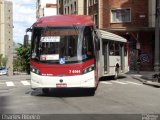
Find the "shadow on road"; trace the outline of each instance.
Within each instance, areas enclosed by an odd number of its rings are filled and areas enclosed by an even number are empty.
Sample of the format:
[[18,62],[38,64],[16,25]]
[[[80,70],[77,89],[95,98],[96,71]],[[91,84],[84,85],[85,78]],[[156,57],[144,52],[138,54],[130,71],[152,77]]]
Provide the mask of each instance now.
[[8,100],[7,96],[0,96],[0,111],[1,115],[3,113],[10,112],[6,110],[5,107],[7,106],[7,102]]
[[[115,80],[114,77],[115,76],[106,76],[101,78],[100,77],[100,81],[110,81]],[[119,76],[117,80],[120,80],[126,78],[126,76]]]
[[92,96],[94,96],[94,94],[93,90],[89,89],[75,88],[67,88],[65,89],[50,89],[50,91],[48,93],[44,94],[41,89],[38,89],[34,90],[30,93],[31,95],[31,96],[46,97],[83,97],[87,96],[85,97],[89,96],[87,97]]

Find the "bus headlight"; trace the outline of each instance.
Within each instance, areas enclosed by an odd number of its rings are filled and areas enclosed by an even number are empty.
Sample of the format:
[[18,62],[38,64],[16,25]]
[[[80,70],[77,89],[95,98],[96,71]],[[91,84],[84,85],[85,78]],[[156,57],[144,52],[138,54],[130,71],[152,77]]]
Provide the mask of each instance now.
[[41,75],[40,69],[39,71],[37,68],[36,68],[32,66],[31,67],[31,72],[35,73],[39,75]]
[[83,68],[82,74],[85,74],[94,70],[95,68],[94,64],[90,66],[84,69]]

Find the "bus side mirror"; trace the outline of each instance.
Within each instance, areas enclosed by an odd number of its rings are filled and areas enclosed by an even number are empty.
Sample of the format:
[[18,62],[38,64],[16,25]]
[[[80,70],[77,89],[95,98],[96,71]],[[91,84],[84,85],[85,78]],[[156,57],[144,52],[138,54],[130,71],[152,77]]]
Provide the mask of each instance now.
[[27,28],[26,30],[26,34],[28,32],[32,32],[32,28]]
[[27,35],[24,35],[24,46],[26,47],[28,44],[29,39],[29,35],[25,34]]
[[24,45],[25,47],[28,46],[29,42],[29,35],[27,35],[27,32],[32,32],[32,29],[31,28],[27,28],[26,31],[26,35],[24,35]]

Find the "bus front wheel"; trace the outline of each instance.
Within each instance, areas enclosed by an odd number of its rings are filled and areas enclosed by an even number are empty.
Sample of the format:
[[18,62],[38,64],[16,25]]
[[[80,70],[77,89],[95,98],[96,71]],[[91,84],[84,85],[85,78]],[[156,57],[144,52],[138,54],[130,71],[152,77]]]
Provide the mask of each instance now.
[[94,96],[95,94],[96,88],[88,88],[88,93],[90,96]]
[[44,94],[48,94],[49,92],[49,88],[42,88],[43,95]]

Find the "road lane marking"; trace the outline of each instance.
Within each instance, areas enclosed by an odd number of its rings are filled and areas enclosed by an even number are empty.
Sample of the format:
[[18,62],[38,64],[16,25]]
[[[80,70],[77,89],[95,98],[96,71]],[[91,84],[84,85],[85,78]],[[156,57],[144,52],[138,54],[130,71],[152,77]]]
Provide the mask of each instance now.
[[142,75],[140,75],[139,76],[138,74],[133,76],[137,77],[142,77]]
[[13,82],[11,80],[10,82],[6,82],[6,85],[9,87],[15,86]]
[[123,82],[117,81],[112,81],[112,82],[125,85],[126,84],[128,84]]
[[27,81],[21,81],[22,84],[26,86],[32,85]]
[[113,84],[111,82],[104,81],[100,82],[100,83],[106,84],[109,85]]
[[125,81],[128,83],[136,85],[143,85],[141,84],[129,81]]

